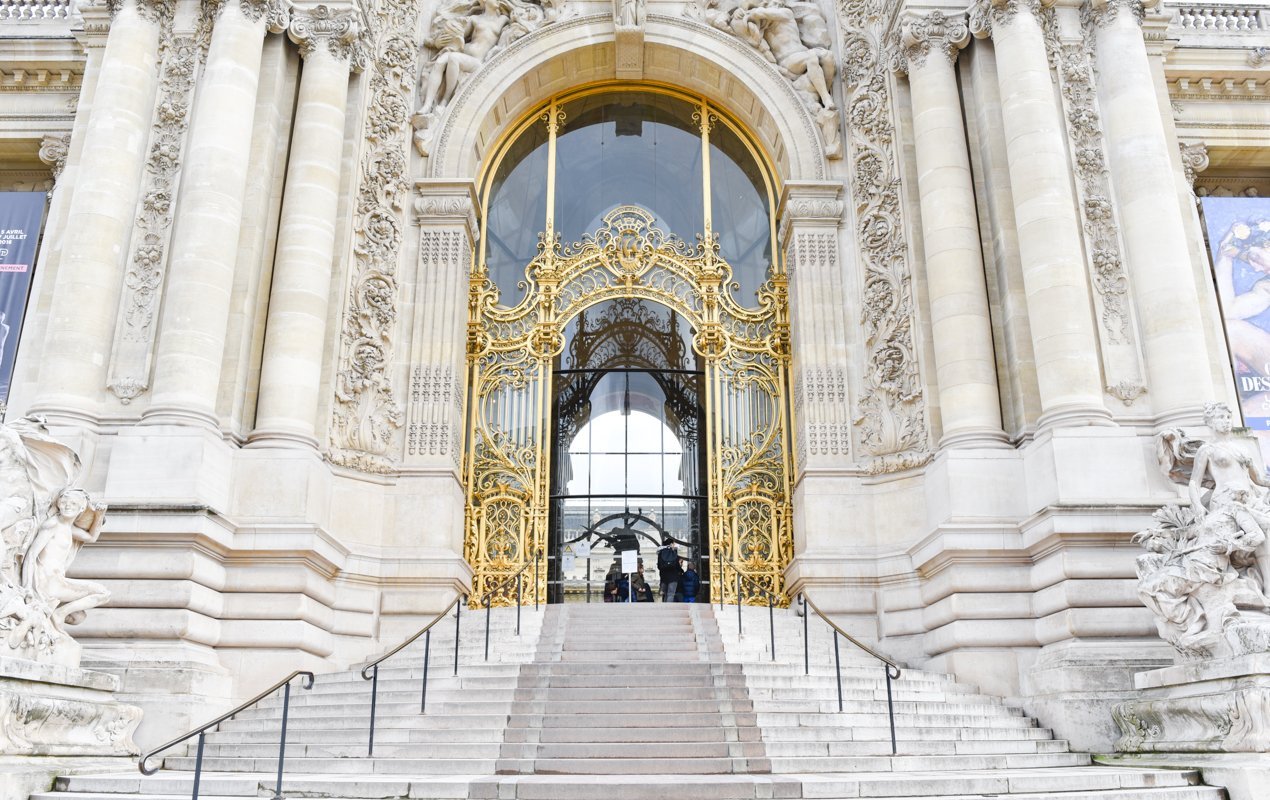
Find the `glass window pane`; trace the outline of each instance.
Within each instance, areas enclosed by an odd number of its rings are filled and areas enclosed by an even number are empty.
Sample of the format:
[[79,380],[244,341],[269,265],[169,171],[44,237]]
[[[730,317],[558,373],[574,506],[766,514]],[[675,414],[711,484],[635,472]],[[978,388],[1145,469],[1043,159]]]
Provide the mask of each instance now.
[[620,205],[635,204],[653,213],[659,226],[691,242],[704,230],[704,201],[702,193],[702,157],[698,125],[691,119],[695,108],[684,100],[648,93],[616,92],[582,98],[565,104],[565,124],[558,135],[555,225],[566,245],[598,228],[604,215]]
[[769,201],[764,180],[758,164],[737,134],[721,121],[712,128],[710,136],[712,226],[719,239],[721,256],[733,267],[733,279],[739,288],[733,296],[741,304],[750,308],[757,304],[756,291],[766,278],[772,259]]
[[534,123],[514,142],[500,162],[490,187],[490,199],[486,232],[485,259],[491,278],[501,290],[501,302],[508,306],[515,306],[524,294],[517,286],[524,280],[526,267],[536,255],[539,234],[545,229],[548,156],[546,124]]

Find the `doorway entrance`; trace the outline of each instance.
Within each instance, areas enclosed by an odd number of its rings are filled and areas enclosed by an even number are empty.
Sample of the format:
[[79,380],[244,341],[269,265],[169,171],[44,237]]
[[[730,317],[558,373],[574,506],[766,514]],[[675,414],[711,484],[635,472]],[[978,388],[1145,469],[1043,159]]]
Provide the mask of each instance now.
[[[633,297],[606,301],[579,314],[565,329],[565,347],[554,368],[553,446],[547,594],[549,602],[602,602],[606,575],[626,551],[636,553],[655,592],[660,593],[654,553],[668,537],[684,558],[694,563],[699,574],[708,575],[707,451],[701,436],[705,428],[704,369],[692,347],[692,328],[675,312],[661,304]],[[708,579],[704,580],[699,600],[708,599]]]

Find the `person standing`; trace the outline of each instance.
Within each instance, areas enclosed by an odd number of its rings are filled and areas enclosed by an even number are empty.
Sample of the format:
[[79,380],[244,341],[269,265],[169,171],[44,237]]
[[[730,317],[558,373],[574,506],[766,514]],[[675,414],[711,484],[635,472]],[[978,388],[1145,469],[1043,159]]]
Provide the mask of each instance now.
[[662,593],[662,602],[675,602],[679,583],[683,575],[679,557],[672,538],[664,534],[662,545],[657,554],[657,563]]
[[689,562],[682,578],[683,601],[686,603],[695,603],[696,596],[700,585],[700,579],[698,574],[695,569],[693,564]]

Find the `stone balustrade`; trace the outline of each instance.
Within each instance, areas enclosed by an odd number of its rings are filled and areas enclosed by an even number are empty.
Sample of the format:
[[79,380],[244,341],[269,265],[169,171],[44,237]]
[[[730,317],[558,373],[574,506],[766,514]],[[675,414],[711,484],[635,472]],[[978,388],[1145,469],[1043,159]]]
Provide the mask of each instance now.
[[1205,32],[1236,33],[1246,32],[1255,33],[1270,31],[1270,11],[1261,4],[1243,3],[1205,3],[1173,6],[1173,23],[1186,31]]
[[71,12],[71,0],[0,0],[0,21],[43,21],[65,19],[69,19]]

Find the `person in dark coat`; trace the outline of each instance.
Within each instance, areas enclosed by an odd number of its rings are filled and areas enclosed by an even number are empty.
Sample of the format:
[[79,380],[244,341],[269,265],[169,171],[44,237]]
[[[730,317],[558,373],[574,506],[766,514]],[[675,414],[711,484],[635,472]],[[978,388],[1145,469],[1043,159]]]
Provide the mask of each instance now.
[[700,586],[700,579],[693,564],[689,562],[681,580],[683,593],[683,601],[686,603],[696,603],[696,596]]
[[657,564],[659,575],[663,602],[674,602],[677,598],[679,584],[683,574],[678,553],[675,548],[673,540],[668,536],[664,536],[662,546],[657,553]]

